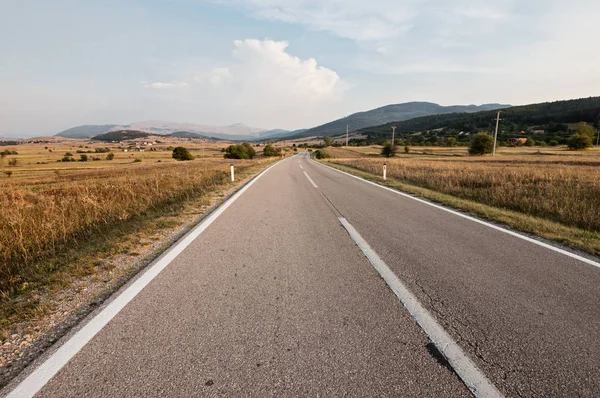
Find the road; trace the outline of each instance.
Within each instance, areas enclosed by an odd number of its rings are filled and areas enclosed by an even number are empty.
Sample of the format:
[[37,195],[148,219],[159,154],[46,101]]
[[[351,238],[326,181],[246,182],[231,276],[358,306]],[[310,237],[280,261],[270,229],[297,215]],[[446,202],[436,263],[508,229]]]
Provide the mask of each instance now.
[[[600,391],[600,270],[594,262],[586,262],[344,174],[298,155],[274,165],[179,245],[161,259],[94,318],[16,388],[12,396],[68,397],[143,396],[414,396],[456,397],[465,396],[514,396],[593,397]],[[448,356],[449,364],[439,353],[438,348]]]

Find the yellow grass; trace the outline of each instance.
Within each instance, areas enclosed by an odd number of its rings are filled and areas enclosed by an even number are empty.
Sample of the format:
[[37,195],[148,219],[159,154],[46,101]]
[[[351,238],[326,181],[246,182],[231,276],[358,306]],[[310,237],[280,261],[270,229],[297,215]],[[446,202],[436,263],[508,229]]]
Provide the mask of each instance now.
[[[600,158],[589,158],[577,159],[553,157],[549,160],[538,160],[519,157],[506,157],[498,160],[486,159],[445,160],[437,159],[387,159],[387,173],[390,178],[439,192],[489,205],[548,219],[594,232],[600,232]],[[339,159],[334,162],[379,175],[382,171],[383,159]]]
[[[21,166],[9,167],[5,160],[1,171],[14,171],[10,177],[2,173],[0,179],[3,188],[0,192],[0,291],[7,292],[27,280],[27,275],[37,272],[36,268],[44,267],[43,259],[58,255],[67,248],[128,220],[202,195],[228,183],[229,179],[229,165],[233,161],[223,159],[219,147],[205,148],[204,153],[207,158],[186,162],[177,162],[170,158],[171,151],[162,150],[132,154],[142,159],[142,163],[133,163],[127,153],[117,152],[114,161],[56,162],[68,150],[75,155],[73,149],[58,146],[58,150],[50,152],[44,150],[44,144],[4,147],[19,152],[17,156],[10,156],[18,159]],[[238,172],[260,163],[272,162],[267,159],[249,161],[235,161]],[[203,153],[198,147],[191,151],[196,155]],[[89,154],[89,156],[106,156],[106,154]]]

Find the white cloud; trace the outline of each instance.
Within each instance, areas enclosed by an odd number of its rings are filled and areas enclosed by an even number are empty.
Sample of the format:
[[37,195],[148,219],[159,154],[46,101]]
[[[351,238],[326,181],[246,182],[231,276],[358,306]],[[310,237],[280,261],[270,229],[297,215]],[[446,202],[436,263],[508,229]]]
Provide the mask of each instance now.
[[379,40],[397,37],[410,27],[410,22],[415,16],[415,5],[419,0],[399,1],[393,0],[359,1],[335,0],[289,0],[285,1],[269,0],[221,0],[220,3],[226,3],[243,6],[260,18],[306,25],[313,30],[331,32],[338,36],[358,40]]
[[184,88],[189,86],[190,85],[186,82],[176,81],[172,82],[150,82],[152,83],[145,82],[141,82],[142,86],[146,88],[157,89],[171,89]]
[[234,81],[241,87],[241,92],[266,93],[279,97],[315,100],[332,98],[336,93],[336,88],[340,87],[340,79],[337,73],[330,69],[318,65],[314,58],[303,60],[286,52],[289,42],[281,41],[248,39],[243,41],[238,40],[234,42],[235,48],[232,52],[238,63],[232,67]]
[[206,82],[210,83],[214,87],[219,87],[231,83],[232,77],[230,70],[226,67],[215,67],[208,73],[200,75],[194,76],[193,80],[196,82]]
[[302,59],[287,52],[290,43],[283,41],[247,39],[234,41],[231,62],[224,66],[216,67],[195,76],[193,90],[196,95],[211,99],[211,105],[226,109],[248,124],[263,125],[268,121],[269,126],[295,127],[314,124],[315,118],[325,121],[328,107],[339,102],[346,87],[345,83],[335,71],[320,65],[315,58]]

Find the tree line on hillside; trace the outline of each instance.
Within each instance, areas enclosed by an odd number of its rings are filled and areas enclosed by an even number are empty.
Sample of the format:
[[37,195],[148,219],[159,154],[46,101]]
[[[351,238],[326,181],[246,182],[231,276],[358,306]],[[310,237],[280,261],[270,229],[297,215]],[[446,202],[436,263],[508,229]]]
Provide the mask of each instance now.
[[[552,145],[564,145],[569,143],[570,138],[575,132],[574,123],[585,122],[600,130],[600,96],[585,99],[538,104],[502,109],[498,139],[501,144],[519,143],[515,138],[529,138],[529,144]],[[362,129],[355,132],[366,136],[363,138],[350,140],[350,145],[360,145],[383,144],[383,141],[390,139],[392,126],[396,126],[396,137],[406,143],[413,145],[451,146],[455,143],[459,145],[468,145],[474,135],[480,132],[491,132],[495,129],[496,111],[485,111],[469,114],[462,113],[456,114],[434,115]]]

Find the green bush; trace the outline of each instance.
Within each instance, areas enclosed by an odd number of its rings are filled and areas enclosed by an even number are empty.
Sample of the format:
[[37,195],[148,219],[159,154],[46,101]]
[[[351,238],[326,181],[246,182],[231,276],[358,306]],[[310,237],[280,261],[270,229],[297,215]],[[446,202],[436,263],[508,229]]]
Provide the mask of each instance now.
[[106,156],[106,160],[111,161],[113,160],[115,156],[114,153],[108,153]]
[[83,162],[87,162],[88,160],[88,156],[85,154],[81,154],[80,157],[80,161]]
[[381,151],[381,155],[389,158],[394,156],[395,155],[397,151],[397,147],[391,143],[386,143],[383,147]]
[[576,134],[570,137],[567,143],[570,150],[581,150],[593,147],[593,138],[595,131],[593,127],[589,126],[584,122],[578,124],[576,130]]
[[332,137],[323,137],[323,142],[324,147],[327,147],[333,145],[335,143],[335,139]]
[[535,141],[532,139],[534,138],[528,137],[525,143],[525,146],[531,147],[535,145]]
[[135,163],[142,162],[142,159],[140,158],[135,158],[133,162]]
[[592,137],[588,135],[576,133],[568,139],[568,148],[572,150],[582,150],[587,148],[591,148],[593,145]]
[[186,161],[193,160],[194,156],[189,152],[187,148],[183,147],[177,147],[173,149],[172,157],[175,159],[179,161]]
[[315,153],[316,158],[319,159],[324,159],[331,158],[331,155],[327,152],[323,150],[317,150]]
[[64,156],[67,157],[71,157],[74,155],[70,152],[66,152]]
[[277,156],[281,156],[281,154],[273,145],[269,144],[267,144],[264,148],[263,152],[263,156],[268,157]]
[[493,147],[493,137],[486,133],[482,132],[478,133],[472,138],[469,149],[469,155],[482,155],[488,153],[492,153]]
[[245,143],[235,145],[231,145],[225,149],[225,153],[224,158],[231,159],[253,159],[257,153],[254,149],[250,144],[245,142]]

